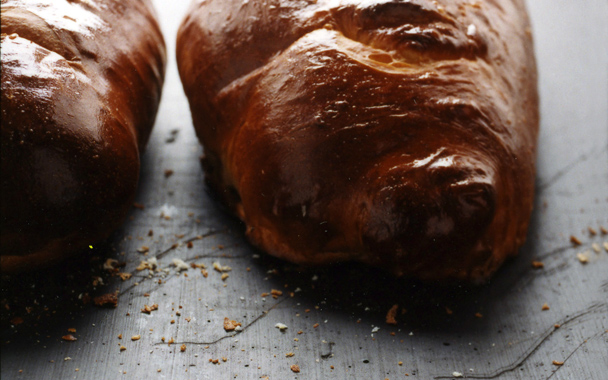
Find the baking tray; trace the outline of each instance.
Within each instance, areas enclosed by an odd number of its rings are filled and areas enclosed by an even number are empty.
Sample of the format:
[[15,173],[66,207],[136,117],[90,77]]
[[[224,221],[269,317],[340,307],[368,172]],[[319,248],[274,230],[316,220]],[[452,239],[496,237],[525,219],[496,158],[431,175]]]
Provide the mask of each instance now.
[[[169,62],[162,102],[152,137],[143,158],[140,187],[135,206],[124,226],[106,242],[48,271],[2,279],[2,316],[1,373],[2,379],[173,379],[405,379],[447,379],[459,376],[480,379],[608,379],[608,253],[602,246],[608,239],[599,228],[608,228],[608,15],[607,1],[535,0],[528,3],[533,24],[540,79],[541,115],[535,207],[527,240],[518,257],[507,262],[489,284],[479,287],[453,285],[440,287],[391,277],[380,271],[354,263],[322,268],[302,268],[269,257],[250,246],[243,237],[244,227],[218,204],[205,186],[199,159],[202,153],[192,127],[190,113],[177,72],[174,55],[176,30],[189,1],[155,1],[168,46]],[[102,266],[109,258],[125,264],[118,271],[132,275],[112,276]],[[157,257],[162,272],[137,271],[142,260]],[[117,307],[95,307],[96,296],[117,294]],[[206,266],[207,277],[199,265],[180,272],[172,263],[174,259]],[[397,325],[386,324],[386,314],[397,304]],[[235,331],[224,331],[224,318],[241,323]],[[146,313],[141,310],[156,303],[159,309]],[[225,268],[224,274],[213,269],[214,262]],[[581,263],[579,253],[586,255],[588,263]],[[543,268],[534,268],[532,261],[542,262]],[[299,365],[300,373],[293,372],[291,366]],[[288,326],[282,332],[276,323]],[[581,245],[571,242],[574,235]]]

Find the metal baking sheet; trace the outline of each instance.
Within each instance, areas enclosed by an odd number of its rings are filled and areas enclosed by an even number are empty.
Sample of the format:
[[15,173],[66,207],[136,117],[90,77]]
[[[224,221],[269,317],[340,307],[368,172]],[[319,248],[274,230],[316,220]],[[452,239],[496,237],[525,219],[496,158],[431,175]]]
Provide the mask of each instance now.
[[[199,160],[202,150],[195,137],[188,106],[178,75],[174,56],[176,32],[189,1],[155,1],[169,50],[169,63],[161,107],[149,146],[144,155],[139,193],[128,221],[110,240],[48,271],[2,279],[2,316],[1,375],[3,379],[385,379],[447,379],[459,377],[481,379],[608,379],[608,251],[602,246],[608,239],[599,228],[608,228],[608,22],[608,1],[535,0],[528,3],[534,27],[542,116],[538,155],[537,196],[528,239],[518,257],[506,263],[489,284],[480,287],[450,286],[439,287],[390,277],[382,272],[353,263],[311,270],[284,263],[252,248],[243,237],[243,226],[218,205],[206,188]],[[110,275],[102,267],[108,258],[126,263],[118,271],[133,275],[128,279]],[[110,293],[117,294],[117,308],[94,307],[94,297]],[[141,261],[155,256],[164,272],[136,271]],[[206,265],[207,277],[199,266],[178,272],[172,260]],[[386,313],[397,304],[397,325],[386,324]],[[223,327],[225,317],[242,325],[228,333]],[[214,263],[232,268],[223,274],[213,269]],[[140,310],[157,303],[158,309],[145,313]],[[533,268],[532,261],[543,262],[544,268]],[[580,262],[579,252],[589,258],[587,264]],[[571,235],[581,241],[579,246],[571,242]],[[291,365],[299,365],[300,373],[293,372]],[[288,326],[282,332],[276,323]],[[75,341],[61,339],[71,334]]]

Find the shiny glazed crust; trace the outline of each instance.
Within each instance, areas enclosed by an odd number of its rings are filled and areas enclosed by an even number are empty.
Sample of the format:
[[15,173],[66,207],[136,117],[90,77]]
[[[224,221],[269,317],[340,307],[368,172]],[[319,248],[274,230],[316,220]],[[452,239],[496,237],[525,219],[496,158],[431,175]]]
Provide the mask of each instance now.
[[105,238],[120,225],[132,203],[138,181],[140,152],[149,137],[160,98],[165,62],[165,45],[151,5],[147,0],[114,1],[110,0],[79,1],[61,0],[3,0],[1,10],[2,29],[1,44],[2,65],[1,84],[1,195],[0,246],[2,272],[9,273],[40,266],[55,261]]
[[246,234],[254,244],[273,255],[301,264],[323,264],[354,259],[399,274],[427,280],[451,280],[484,281],[523,244],[533,203],[535,154],[538,129],[538,104],[535,63],[529,22],[523,0],[466,1],[462,0],[359,1],[343,0],[293,1],[194,0],[176,39],[178,66],[198,135],[205,148],[204,165],[209,183],[246,224]]

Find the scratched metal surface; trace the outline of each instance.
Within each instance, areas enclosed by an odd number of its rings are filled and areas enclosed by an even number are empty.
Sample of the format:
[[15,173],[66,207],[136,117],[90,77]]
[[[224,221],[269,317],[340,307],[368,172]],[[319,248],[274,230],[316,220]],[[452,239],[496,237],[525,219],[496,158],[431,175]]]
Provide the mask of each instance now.
[[[455,286],[441,288],[387,277],[382,273],[355,264],[315,270],[294,267],[257,252],[242,239],[243,227],[218,206],[205,188],[198,158],[202,152],[195,137],[173,57],[175,33],[188,2],[156,1],[171,55],[163,99],[156,126],[143,162],[141,185],[137,200],[145,209],[134,208],[129,221],[107,242],[48,272],[2,279],[2,316],[1,375],[3,379],[114,379],[118,378],[189,379],[323,379],[333,377],[341,379],[445,379],[460,374],[469,379],[608,379],[608,252],[594,253],[592,246],[608,241],[598,228],[608,228],[608,26],[607,1],[535,0],[528,5],[534,25],[542,102],[542,127],[539,144],[537,198],[528,240],[519,257],[507,263],[487,286],[474,288]],[[83,298],[116,291],[119,295],[116,309],[84,305]],[[134,276],[126,281],[110,276],[100,267],[110,257],[127,263],[120,271]],[[141,260],[156,256],[161,268],[170,268],[167,275],[135,270]],[[179,273],[170,264],[174,258],[207,265],[208,277],[202,276],[200,267]],[[242,331],[226,333],[222,328],[225,316],[242,324]],[[398,326],[385,324],[386,311],[399,304]],[[224,282],[211,265],[217,261],[232,268]],[[273,289],[284,291],[277,299],[260,295]],[[588,251],[589,263],[581,264],[575,254]],[[139,310],[156,302],[158,309],[146,315]],[[568,239],[574,234],[584,243],[576,248]],[[544,269],[532,269],[532,260],[543,261]],[[76,341],[61,340],[73,328]],[[136,251],[144,245],[151,248],[146,255]],[[284,323],[289,327],[282,333],[274,324]],[[99,275],[106,285],[91,285]],[[300,373],[290,371],[293,364],[299,365]],[[599,232],[594,236],[587,230],[590,226]],[[131,341],[132,335],[142,335],[139,341]],[[160,218],[162,211],[172,219]],[[551,309],[541,310],[545,302]]]

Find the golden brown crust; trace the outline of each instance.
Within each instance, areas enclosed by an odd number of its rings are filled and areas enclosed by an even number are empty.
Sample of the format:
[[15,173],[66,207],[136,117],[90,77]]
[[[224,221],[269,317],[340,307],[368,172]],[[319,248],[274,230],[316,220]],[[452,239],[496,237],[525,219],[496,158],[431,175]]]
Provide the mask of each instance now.
[[210,1],[194,2],[178,33],[177,58],[183,85],[190,102],[196,132],[204,145],[207,179],[246,224],[249,240],[273,255],[303,264],[320,264],[353,259],[389,270],[398,275],[409,275],[428,280],[464,279],[474,281],[484,280],[523,244],[532,207],[538,115],[535,62],[529,24],[523,0],[473,2],[460,0],[362,1],[341,0],[297,1]]
[[164,42],[150,3],[146,0],[114,1],[105,0],[85,1],[66,1],[9,0],[2,2],[2,51],[1,197],[2,201],[0,247],[2,272],[13,272],[54,261],[107,237],[122,221],[132,203],[139,175],[139,155],[149,136],[158,106],[164,74],[165,56]]

